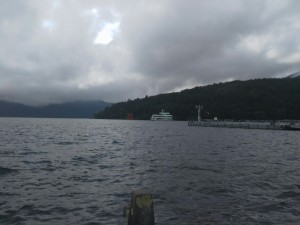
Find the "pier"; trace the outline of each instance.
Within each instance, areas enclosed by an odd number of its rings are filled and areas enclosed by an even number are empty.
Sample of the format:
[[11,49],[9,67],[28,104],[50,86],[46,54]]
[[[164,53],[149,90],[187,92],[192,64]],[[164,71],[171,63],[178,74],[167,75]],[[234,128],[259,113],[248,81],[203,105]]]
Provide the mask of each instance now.
[[202,120],[201,117],[201,112],[203,108],[203,106],[199,105],[196,106],[198,113],[197,121],[188,121],[188,126],[212,127],[234,128],[255,129],[279,130],[300,130],[300,121],[298,120],[293,120],[273,121],[252,121],[248,120],[244,121],[228,120],[219,120],[216,118],[212,120]]
[[275,122],[261,121],[263,122],[257,121],[219,121],[209,120],[205,121],[204,120],[200,121],[188,121],[188,126],[212,127],[235,128],[254,129],[258,129],[279,130],[292,130],[292,127],[290,122]]

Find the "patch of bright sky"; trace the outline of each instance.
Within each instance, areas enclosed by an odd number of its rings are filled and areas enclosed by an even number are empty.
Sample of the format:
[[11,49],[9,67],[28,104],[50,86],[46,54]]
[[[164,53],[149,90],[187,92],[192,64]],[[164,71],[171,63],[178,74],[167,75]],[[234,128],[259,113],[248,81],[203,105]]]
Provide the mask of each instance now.
[[100,17],[101,16],[99,10],[96,8],[92,8],[83,12],[83,15],[88,16],[92,16],[93,18],[92,27],[97,30],[96,35],[96,37],[93,42],[96,44],[108,45],[111,41],[113,41],[115,34],[119,31],[120,21],[120,15],[115,10],[111,9],[109,11],[111,16],[115,22],[109,22],[101,20]]
[[61,5],[61,1],[57,0],[52,2],[52,6],[54,9],[59,7]]
[[253,52],[258,53],[262,52],[265,48],[269,41],[269,38],[265,36],[262,36],[252,35],[247,37],[246,37],[241,41],[243,46],[247,49]]
[[42,21],[42,25],[45,29],[52,30],[54,29],[54,22],[50,20],[45,19],[45,20]]
[[279,60],[280,63],[289,63],[287,64],[292,63],[300,63],[300,53],[295,53],[293,54],[292,54],[288,56],[284,57]]
[[99,11],[97,8],[94,8],[87,10],[82,13],[82,15],[91,15],[97,18],[98,17],[100,16]]
[[115,22],[113,23],[107,23],[103,26],[102,30],[98,32],[97,36],[94,41],[95,44],[99,44],[106,45],[110,43],[114,38],[114,36],[119,30],[120,22]]
[[270,48],[272,49],[269,49],[266,53],[267,58],[271,59],[275,59],[279,57],[280,55],[279,50],[275,48]]

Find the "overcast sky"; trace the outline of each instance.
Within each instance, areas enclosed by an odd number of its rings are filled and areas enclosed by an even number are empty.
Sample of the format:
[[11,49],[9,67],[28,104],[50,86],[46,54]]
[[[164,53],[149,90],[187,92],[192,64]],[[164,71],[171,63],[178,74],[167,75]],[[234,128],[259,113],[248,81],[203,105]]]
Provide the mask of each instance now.
[[50,102],[60,102],[78,100],[92,100],[101,99],[109,102],[113,102],[180,90],[197,86],[238,79],[242,80],[265,77],[281,77],[300,70],[300,1],[295,0],[125,0],[14,0],[1,1],[0,14],[0,99],[31,104],[46,104]]

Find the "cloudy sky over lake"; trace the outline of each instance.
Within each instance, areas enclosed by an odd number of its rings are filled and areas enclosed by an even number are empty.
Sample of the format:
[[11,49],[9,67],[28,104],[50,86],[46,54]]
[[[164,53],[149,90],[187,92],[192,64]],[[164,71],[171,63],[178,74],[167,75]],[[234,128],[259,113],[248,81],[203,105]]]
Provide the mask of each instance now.
[[197,86],[238,79],[242,80],[265,77],[281,77],[300,70],[300,1],[295,0],[154,0],[39,0],[9,0],[1,2],[0,13],[0,100],[16,101],[28,104],[42,104],[78,100],[92,100],[101,99],[109,102],[113,102],[180,90]]

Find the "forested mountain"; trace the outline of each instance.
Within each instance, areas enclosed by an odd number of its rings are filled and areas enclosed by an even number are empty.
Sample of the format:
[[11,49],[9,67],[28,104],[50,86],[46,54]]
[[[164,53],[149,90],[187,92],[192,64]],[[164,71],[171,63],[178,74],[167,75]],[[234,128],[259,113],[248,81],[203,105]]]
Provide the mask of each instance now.
[[235,81],[210,85],[186,90],[176,93],[162,94],[154,96],[117,103],[96,114],[96,118],[125,119],[128,113],[133,113],[135,119],[150,119],[151,115],[159,112],[163,109],[171,113],[175,120],[181,120],[196,119],[197,114],[196,105],[200,105],[204,106],[202,113],[202,118],[212,118],[217,117],[221,119],[300,119],[300,77],[292,78],[270,79],[259,79],[244,81]]
[[112,104],[101,101],[86,101],[72,102],[57,104],[51,104],[44,106],[35,107],[22,104],[3,101],[0,101],[0,117],[34,117],[57,118],[93,118],[95,112],[102,110],[106,107]]

